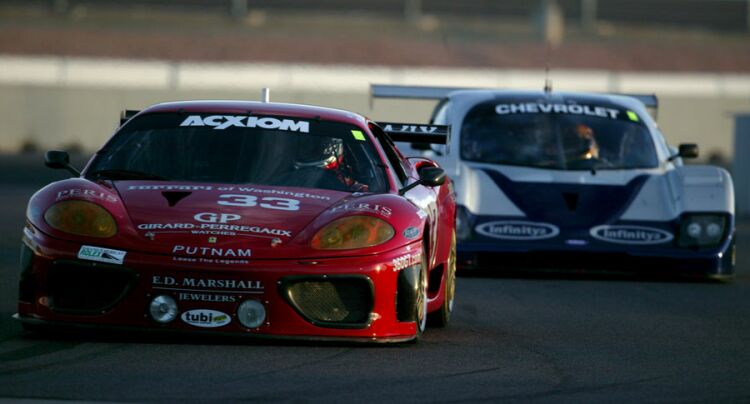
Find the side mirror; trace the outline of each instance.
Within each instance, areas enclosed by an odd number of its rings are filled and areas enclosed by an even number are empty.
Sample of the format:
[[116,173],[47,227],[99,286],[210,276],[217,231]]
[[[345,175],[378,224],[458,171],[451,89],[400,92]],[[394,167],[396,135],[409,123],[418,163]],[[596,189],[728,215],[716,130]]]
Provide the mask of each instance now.
[[678,155],[683,158],[697,158],[699,155],[699,148],[697,144],[679,144],[679,150]]
[[445,183],[447,177],[445,172],[442,168],[436,167],[426,167],[419,170],[420,179],[414,182],[399,190],[399,194],[403,195],[410,190],[419,185],[424,185],[429,187],[433,187],[441,185]]
[[446,175],[445,171],[441,168],[437,167],[425,167],[419,171],[420,177],[419,182],[424,185],[429,187],[433,187],[441,185],[445,183],[446,179]]
[[66,151],[48,151],[45,155],[45,165],[50,168],[55,169],[65,169],[72,173],[75,176],[80,176],[80,172],[71,165],[69,155]]
[[[678,149],[676,153],[669,157],[668,161],[673,161],[679,158],[697,158],[699,154],[699,149],[697,144],[687,143],[689,144],[680,144]],[[670,151],[673,151],[674,148],[670,146]]]

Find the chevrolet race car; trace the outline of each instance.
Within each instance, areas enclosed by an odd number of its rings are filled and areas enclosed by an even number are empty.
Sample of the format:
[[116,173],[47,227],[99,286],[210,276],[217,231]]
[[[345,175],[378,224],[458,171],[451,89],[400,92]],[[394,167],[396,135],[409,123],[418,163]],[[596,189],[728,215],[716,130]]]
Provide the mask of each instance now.
[[45,156],[48,167],[71,170],[75,178],[52,183],[34,194],[29,201],[22,248],[22,270],[17,318],[29,329],[45,329],[53,325],[210,332],[254,336],[390,342],[415,340],[424,332],[428,316],[439,327],[449,323],[455,288],[455,194],[443,170],[427,158],[403,158],[391,139],[446,142],[446,132],[426,136],[404,132],[385,133],[378,124],[350,112],[310,106],[264,102],[194,101],[167,103],[123,114],[121,126],[80,173],[70,165],[67,153],[53,150]]
[[697,144],[683,144],[677,149],[668,145],[649,112],[654,113],[659,103],[655,96],[642,95],[628,96],[607,94],[469,89],[372,85],[373,97],[431,99],[440,100],[433,113],[432,124],[451,125],[450,141],[444,146],[414,145],[440,164],[454,180],[458,198],[457,230],[459,268],[490,267],[495,270],[555,269],[633,271],[650,274],[729,278],[733,277],[735,262],[735,227],[733,182],[728,172],[717,166],[682,165],[682,158],[698,157]]

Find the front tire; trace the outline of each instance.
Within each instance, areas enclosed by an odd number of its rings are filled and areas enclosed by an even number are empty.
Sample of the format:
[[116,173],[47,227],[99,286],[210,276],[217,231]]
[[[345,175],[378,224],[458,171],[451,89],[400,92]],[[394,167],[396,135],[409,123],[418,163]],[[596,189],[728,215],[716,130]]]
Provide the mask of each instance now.
[[449,324],[454,305],[456,280],[456,235],[454,230],[452,234],[451,244],[449,258],[446,264],[444,279],[445,284],[444,289],[445,298],[439,310],[429,314],[430,325],[438,327],[445,327]]
[[415,340],[419,340],[426,328],[427,322],[427,288],[428,284],[427,269],[428,264],[426,250],[422,252],[422,257],[420,265],[419,279],[416,303],[415,305],[416,312],[415,317],[417,330]]

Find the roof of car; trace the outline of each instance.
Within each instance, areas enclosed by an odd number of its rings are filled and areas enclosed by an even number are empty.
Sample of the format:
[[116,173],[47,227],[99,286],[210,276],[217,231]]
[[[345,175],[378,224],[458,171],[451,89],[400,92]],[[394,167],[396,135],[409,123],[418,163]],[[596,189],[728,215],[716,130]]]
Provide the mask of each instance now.
[[573,101],[576,103],[584,103],[604,105],[604,104],[629,108],[630,109],[645,109],[643,103],[632,97],[625,95],[598,93],[576,92],[563,92],[553,91],[548,93],[542,90],[515,90],[500,89],[496,90],[458,90],[450,93],[450,98],[461,98],[465,99],[478,98],[487,98],[489,95],[497,100],[508,100],[530,102],[536,102],[540,100],[544,100],[550,102],[559,102],[563,103]]
[[337,109],[299,104],[281,103],[271,102],[267,103],[252,101],[224,100],[197,100],[193,101],[182,101],[157,104],[147,108],[140,113],[152,113],[179,112],[197,113],[236,114],[271,115],[344,122],[362,126],[366,126],[366,119],[362,116],[353,112]]

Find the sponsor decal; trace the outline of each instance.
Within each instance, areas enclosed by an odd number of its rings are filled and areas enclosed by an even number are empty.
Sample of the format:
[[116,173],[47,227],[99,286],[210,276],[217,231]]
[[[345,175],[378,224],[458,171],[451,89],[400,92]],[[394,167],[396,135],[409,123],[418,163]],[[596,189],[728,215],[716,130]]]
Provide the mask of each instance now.
[[218,242],[217,237],[212,237],[214,236],[210,237],[209,237],[207,241],[208,241],[209,244],[214,244]]
[[193,229],[197,227],[197,225],[190,223],[145,223],[137,225],[137,228],[141,230],[186,230]]
[[178,300],[183,301],[196,301],[200,302],[223,303],[233,303],[238,301],[237,297],[233,295],[214,294],[198,293],[182,292],[177,293]]
[[229,221],[234,221],[239,220],[242,216],[235,214],[220,214],[208,212],[199,213],[194,216],[194,218],[196,221],[208,223],[226,223]]
[[128,190],[155,190],[178,191],[192,191],[209,190],[213,190],[215,187],[208,185],[132,185],[128,187]]
[[151,190],[174,191],[209,191],[213,190],[224,191],[230,191],[272,195],[291,196],[297,198],[302,198],[324,200],[330,200],[330,196],[319,195],[303,192],[289,191],[270,188],[262,188],[238,186],[224,186],[196,185],[130,185],[127,190]]
[[[272,189],[249,187],[237,187],[236,189],[241,192],[264,194],[280,195],[287,196],[291,196],[297,198],[302,198],[324,200],[330,200],[330,197],[321,195],[312,194],[305,192],[298,192],[288,191],[276,189]],[[227,189],[230,190],[235,190],[233,189]]]
[[329,211],[332,213],[343,211],[357,211],[375,213],[385,217],[390,217],[392,214],[392,209],[388,207],[376,204],[364,203],[352,203],[350,204],[342,204],[334,207]]
[[411,226],[405,229],[403,233],[404,237],[408,239],[412,239],[418,236],[419,232],[419,228]]
[[182,313],[181,318],[183,322],[193,326],[205,328],[213,328],[225,326],[231,322],[231,317],[227,314],[220,311],[203,309],[194,309]]
[[225,235],[220,231],[225,231],[247,233],[262,234],[291,237],[291,231],[278,229],[271,229],[263,227],[255,226],[227,225],[219,224],[203,224],[198,227],[203,231],[198,230],[196,231],[192,231],[193,234],[208,234]]
[[489,237],[498,239],[517,240],[539,240],[552,238],[559,234],[559,228],[551,224],[523,221],[493,221],[477,225],[475,229],[479,234]]
[[81,198],[93,200],[104,201],[115,203],[118,202],[118,198],[112,195],[102,192],[92,190],[88,189],[68,189],[57,192],[57,199],[58,201],[71,198]]
[[667,231],[656,228],[628,225],[602,225],[591,228],[590,235],[594,238],[602,241],[619,244],[642,245],[649,245],[666,243],[674,239],[673,234]]
[[361,141],[365,141],[366,139],[366,138],[362,131],[358,130],[351,130],[351,132],[355,140]]
[[576,246],[584,246],[588,245],[588,241],[581,239],[567,239],[569,240],[565,240],[565,242],[567,245]]
[[126,255],[126,251],[115,250],[111,249],[82,245],[78,252],[77,257],[81,259],[106,263],[122,265]]
[[440,128],[436,126],[420,125],[399,124],[401,125],[392,124],[388,124],[382,129],[386,132],[396,132],[419,133],[424,133],[429,134],[434,133]]
[[421,259],[422,253],[418,252],[413,254],[407,254],[399,257],[392,260],[393,271],[398,271],[403,269],[409,267],[416,265],[421,264]]
[[240,249],[226,248],[208,247],[192,246],[174,245],[172,252],[173,254],[193,256],[214,257],[230,257],[234,258],[239,257],[251,257],[251,249]]
[[154,289],[170,290],[188,292],[194,291],[201,292],[227,292],[244,294],[249,293],[262,293],[264,289],[262,282],[253,280],[221,279],[181,277],[154,275],[151,280],[151,284]]
[[198,257],[198,258],[175,256],[171,259],[176,262],[187,263],[211,264],[232,265],[244,265],[249,263],[249,260],[229,259],[221,259]]
[[272,117],[242,116],[222,115],[212,115],[203,117],[199,115],[190,115],[179,126],[199,127],[206,126],[212,127],[216,130],[222,130],[233,127],[246,128],[256,128],[271,129],[296,132],[309,133],[309,122],[305,121],[297,121],[290,119],[279,119]]
[[627,115],[630,120],[635,122],[639,122],[639,118],[637,114],[634,112],[629,110],[625,112],[627,113]]
[[220,224],[208,223],[195,224],[191,223],[142,223],[136,227],[141,230],[167,230],[189,231],[193,234],[200,235],[235,235],[238,233],[247,233],[267,235],[292,237],[291,230],[275,229],[257,226]]
[[615,109],[598,106],[571,104],[539,103],[517,103],[513,104],[499,104],[495,106],[496,113],[500,115],[515,114],[527,114],[547,113],[596,116],[604,118],[617,119],[620,111]]

